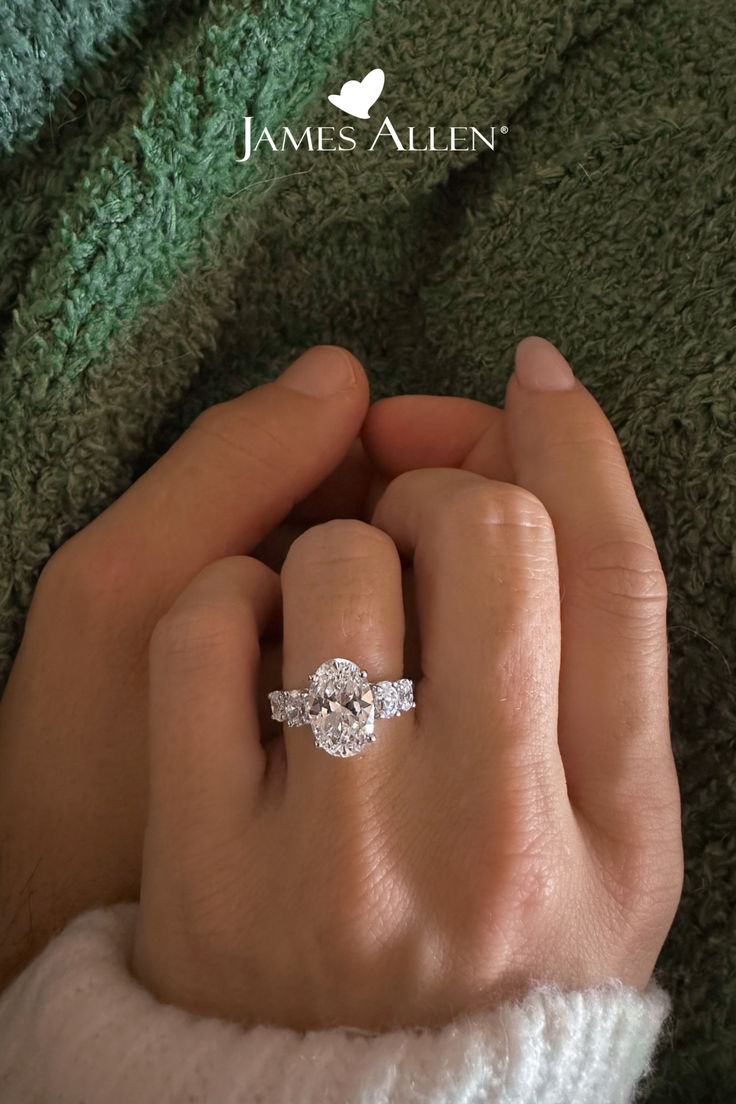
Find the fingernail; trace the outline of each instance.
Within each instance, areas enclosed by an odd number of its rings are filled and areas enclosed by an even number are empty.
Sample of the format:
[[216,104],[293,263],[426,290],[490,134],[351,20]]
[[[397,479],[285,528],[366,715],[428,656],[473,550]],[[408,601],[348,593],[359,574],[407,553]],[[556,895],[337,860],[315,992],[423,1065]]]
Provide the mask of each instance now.
[[346,350],[338,346],[318,345],[309,349],[286,368],[279,378],[283,385],[301,393],[317,397],[323,397],[350,388],[355,385],[356,375],[353,358]]
[[531,390],[546,391],[567,390],[575,387],[575,377],[567,361],[552,343],[539,336],[530,336],[523,339],[516,348],[515,357],[515,374],[518,381],[524,388]]

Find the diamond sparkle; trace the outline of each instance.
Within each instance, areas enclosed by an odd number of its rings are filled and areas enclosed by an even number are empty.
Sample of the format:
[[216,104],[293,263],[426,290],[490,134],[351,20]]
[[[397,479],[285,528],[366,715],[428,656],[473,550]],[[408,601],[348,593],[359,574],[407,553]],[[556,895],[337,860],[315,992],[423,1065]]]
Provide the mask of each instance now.
[[305,703],[306,722],[311,726],[317,746],[334,756],[347,757],[359,753],[367,743],[375,740],[374,731],[375,708],[372,688],[364,674],[356,664],[344,658],[336,658],[322,664],[310,678]]

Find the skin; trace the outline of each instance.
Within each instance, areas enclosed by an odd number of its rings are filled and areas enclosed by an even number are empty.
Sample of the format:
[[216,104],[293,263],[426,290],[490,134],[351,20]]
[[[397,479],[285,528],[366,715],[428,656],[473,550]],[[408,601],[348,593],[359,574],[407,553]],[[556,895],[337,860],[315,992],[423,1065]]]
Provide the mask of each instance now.
[[[397,426],[389,399],[370,409],[367,380],[356,359],[341,347],[318,346],[304,354],[324,367],[349,361],[349,389],[322,400],[284,388],[282,378],[208,409],[158,462],[117,501],[49,558],[35,588],[22,640],[0,704],[0,986],[6,984],[74,916],[95,905],[138,899],[148,796],[148,649],[152,628],[190,581],[209,563],[232,554],[252,554],[278,571],[292,541],[307,527],[334,517],[364,517],[387,480],[404,464],[453,462],[470,449],[489,426],[498,435],[500,412],[465,399],[401,398]],[[279,627],[263,642],[260,703],[265,744],[280,731],[268,716],[265,694],[281,682],[281,636]],[[445,457],[432,438],[443,411],[447,422]],[[370,458],[359,436],[371,426]],[[392,439],[400,428],[407,448]],[[388,447],[386,468],[381,469],[382,449]]]
[[[558,353],[539,337],[519,345],[503,412],[470,400],[407,395],[368,406],[367,379],[354,357],[332,346],[309,350],[313,362],[351,364],[351,385],[326,399],[291,391],[283,378],[207,411],[148,473],[50,559],[37,585],[22,644],[0,707],[0,802],[4,981],[83,907],[141,896],[130,969],[162,1000],[247,1024],[268,1022],[303,1029],[345,1024],[369,1031],[442,1022],[545,979],[578,989],[612,976],[646,986],[674,915],[683,883],[679,796],[668,730],[665,581],[615,434],[593,397],[574,378],[564,391],[531,390],[519,381]],[[266,690],[301,685],[320,662],[338,654],[354,659],[374,678],[414,677],[417,710],[376,724],[377,741],[353,759],[337,760],[315,748],[308,728],[283,729],[266,716]]]

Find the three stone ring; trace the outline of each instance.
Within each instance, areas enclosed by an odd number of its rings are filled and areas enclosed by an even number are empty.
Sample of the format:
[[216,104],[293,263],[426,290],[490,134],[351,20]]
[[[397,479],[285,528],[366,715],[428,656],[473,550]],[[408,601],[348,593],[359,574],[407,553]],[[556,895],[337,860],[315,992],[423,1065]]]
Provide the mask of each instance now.
[[276,690],[268,694],[273,719],[291,726],[310,725],[315,739],[315,746],[334,756],[346,757],[358,754],[367,743],[375,741],[374,719],[388,719],[415,707],[412,680],[369,682],[366,671],[350,660],[338,657],[323,663],[309,676],[307,688],[302,690]]

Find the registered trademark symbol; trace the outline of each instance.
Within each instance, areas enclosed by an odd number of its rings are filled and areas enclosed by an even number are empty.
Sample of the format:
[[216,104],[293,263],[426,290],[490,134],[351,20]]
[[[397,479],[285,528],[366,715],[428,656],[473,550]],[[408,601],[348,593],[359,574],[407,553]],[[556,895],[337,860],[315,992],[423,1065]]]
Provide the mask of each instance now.
[[500,131],[503,135],[508,133],[508,127],[504,125],[505,126],[501,126]]

